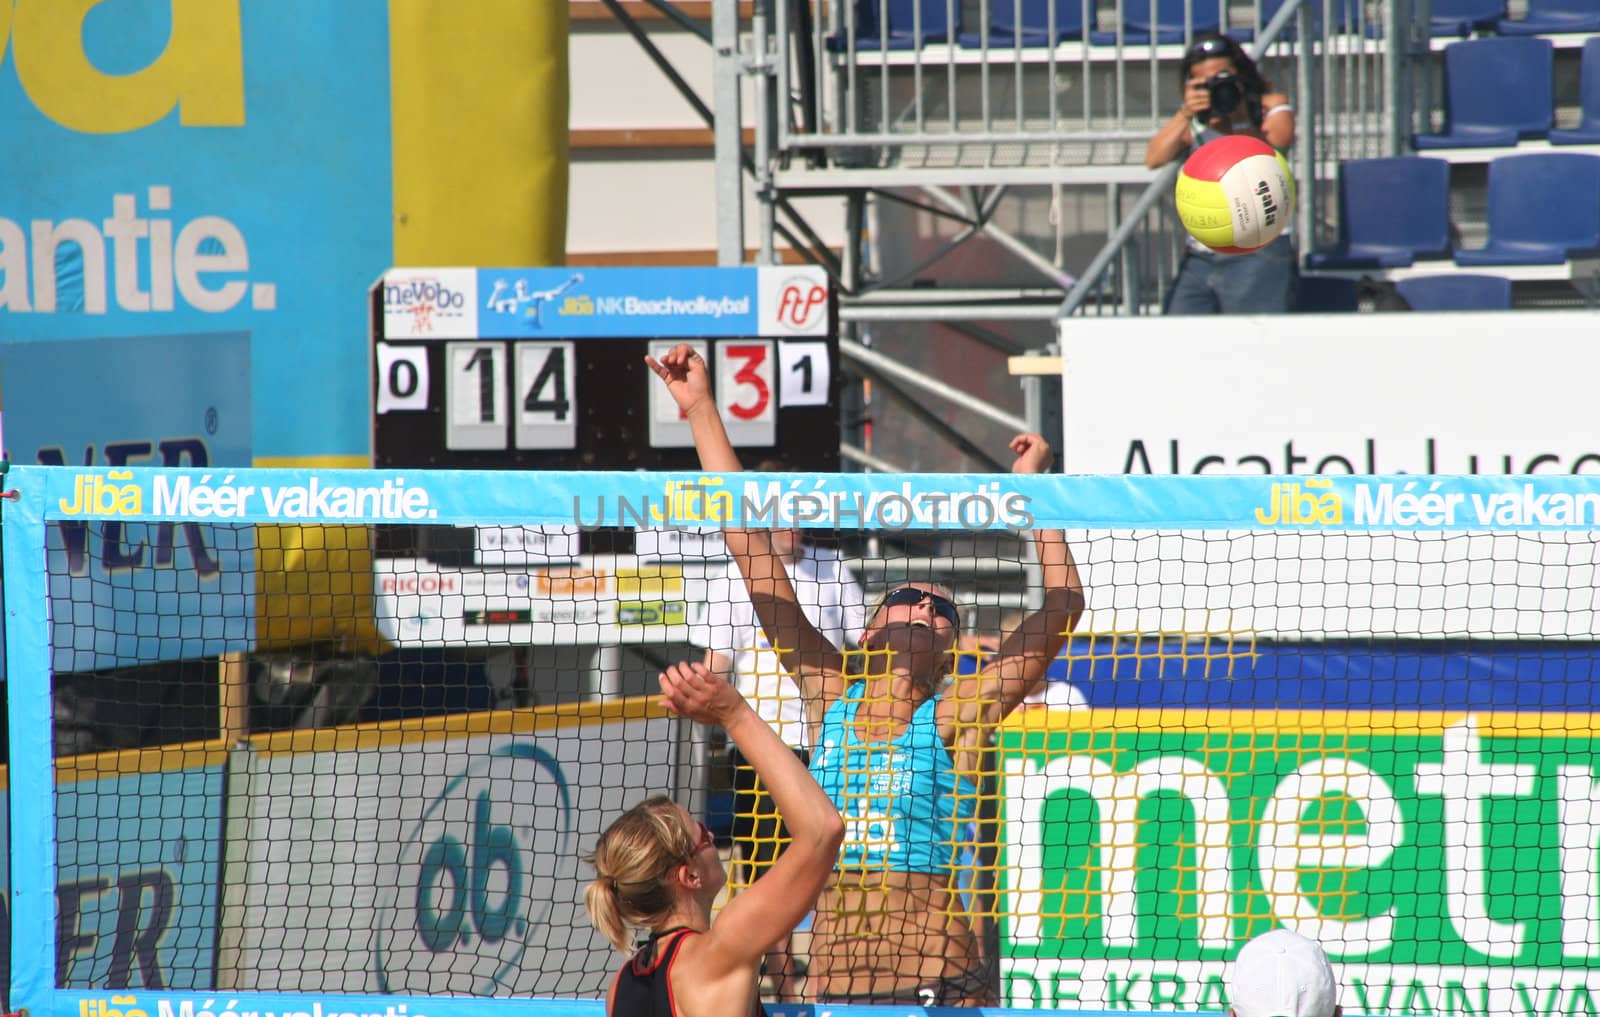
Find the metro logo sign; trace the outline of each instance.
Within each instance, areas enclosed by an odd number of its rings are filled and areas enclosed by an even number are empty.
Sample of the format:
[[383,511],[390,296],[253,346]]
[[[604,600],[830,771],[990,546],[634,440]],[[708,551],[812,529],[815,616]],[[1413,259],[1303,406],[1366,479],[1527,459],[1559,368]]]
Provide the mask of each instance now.
[[[1340,965],[1347,985],[1360,985],[1364,1012],[1446,1012],[1449,993],[1488,1000],[1495,1012],[1515,1010],[1516,995],[1600,991],[1600,716],[1287,713],[1208,710],[1202,719],[1136,711],[1033,714],[1003,728],[1004,816],[1001,924],[1007,1002],[1014,1005],[1195,1008],[1214,968],[1250,937],[1281,924],[1321,941]],[[1415,982],[1429,1005],[1404,1004],[1405,991],[1382,992],[1386,981],[1403,989]]]

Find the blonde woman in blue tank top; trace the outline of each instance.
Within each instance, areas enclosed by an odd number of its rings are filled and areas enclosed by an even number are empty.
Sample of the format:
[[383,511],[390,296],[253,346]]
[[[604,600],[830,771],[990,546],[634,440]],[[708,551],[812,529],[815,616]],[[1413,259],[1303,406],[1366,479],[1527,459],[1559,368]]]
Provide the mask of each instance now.
[[[862,641],[864,668],[849,674],[844,656],[806,618],[765,530],[728,529],[723,533],[763,627],[806,702],[808,729],[815,739],[811,771],[843,815],[847,834],[837,869],[818,902],[811,944],[810,988],[819,1002],[981,1006],[995,1002],[976,937],[958,899],[953,870],[962,830],[974,811],[977,781],[994,727],[1040,684],[1083,612],[1084,594],[1077,568],[1061,531],[1034,532],[1043,585],[1043,605],[1016,628],[979,672],[949,683],[961,618],[947,588],[915,581],[887,593],[870,612]],[[650,363],[690,422],[701,464],[706,471],[735,472],[742,468],[716,409],[704,360],[685,343]],[[1050,447],[1039,435],[1024,433],[1011,441],[1015,473],[1045,473],[1054,462]]]

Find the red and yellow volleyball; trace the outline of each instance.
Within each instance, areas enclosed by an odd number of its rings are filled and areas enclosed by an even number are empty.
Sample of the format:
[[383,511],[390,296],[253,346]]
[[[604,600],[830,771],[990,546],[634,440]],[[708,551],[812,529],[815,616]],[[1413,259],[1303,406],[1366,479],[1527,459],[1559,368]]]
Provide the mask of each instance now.
[[1210,249],[1227,254],[1245,254],[1268,245],[1288,226],[1294,205],[1294,183],[1288,165],[1280,153],[1264,141],[1244,135],[1227,135],[1202,145],[1185,161],[1176,185],[1176,202],[1179,218],[1190,235]]

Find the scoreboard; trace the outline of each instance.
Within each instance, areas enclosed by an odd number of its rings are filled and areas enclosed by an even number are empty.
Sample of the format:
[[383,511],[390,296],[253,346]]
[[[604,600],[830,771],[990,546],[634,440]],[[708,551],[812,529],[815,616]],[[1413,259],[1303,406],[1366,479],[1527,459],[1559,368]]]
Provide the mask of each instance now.
[[[398,268],[387,272],[371,292],[371,380],[374,466],[389,468],[568,470],[698,470],[699,464],[687,422],[645,360],[686,341],[703,353],[727,433],[748,468],[775,456],[796,472],[837,472],[840,463],[839,369],[836,298],[824,272],[810,267],[603,269]],[[576,527],[398,527],[380,529],[373,579],[379,628],[394,645],[496,647],[682,641],[704,607],[706,570],[725,554],[715,530],[589,531]]]
[[375,466],[400,468],[615,469],[693,470],[699,467],[686,422],[643,358],[687,341],[705,355],[726,430],[747,465],[779,455],[795,470],[834,472],[839,467],[838,354],[835,300],[825,273],[810,267],[629,269],[394,269],[372,291],[373,450]]

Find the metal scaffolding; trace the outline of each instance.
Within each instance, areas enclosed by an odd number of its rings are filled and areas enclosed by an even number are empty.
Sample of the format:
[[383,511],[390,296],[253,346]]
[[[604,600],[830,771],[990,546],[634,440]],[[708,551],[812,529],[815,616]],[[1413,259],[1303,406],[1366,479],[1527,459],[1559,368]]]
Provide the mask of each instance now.
[[[782,247],[826,269],[840,292],[844,367],[854,381],[842,423],[846,460],[865,470],[923,468],[916,454],[874,438],[872,422],[901,414],[976,469],[1000,466],[989,450],[1002,430],[1036,429],[1059,442],[1059,378],[1036,374],[974,392],[975,365],[1019,354],[1052,353],[1061,319],[1083,314],[1146,314],[1158,311],[1181,250],[1181,231],[1166,200],[1176,167],[1146,168],[1144,145],[1175,106],[1182,42],[1136,41],[1118,3],[1082,1],[1080,27],[1055,23],[1072,10],[1052,4],[1043,31],[1056,45],[1024,45],[991,31],[996,12],[1022,16],[1017,0],[921,0],[910,25],[892,25],[889,0],[746,0],[713,0],[711,25],[702,25],[668,0],[646,2],[712,46],[715,64],[713,105],[696,96],[616,0],[604,2],[715,132],[719,263],[740,264],[746,250],[743,207],[747,185],[757,204],[757,262],[777,263]],[[1398,154],[1412,122],[1410,60],[1429,51],[1426,37],[1413,31],[1411,0],[1386,0],[1371,23],[1362,4],[1351,5],[1353,20],[1336,17],[1337,0],[1286,0],[1265,24],[1257,0],[1225,2],[1223,29],[1247,38],[1266,76],[1291,95],[1299,122],[1293,161],[1300,197],[1295,226],[1301,238],[1326,236],[1328,194],[1339,159]],[[796,198],[836,197],[845,225],[843,249],[834,252],[796,206]],[[752,144],[741,138],[741,82],[754,102]],[[1188,4],[1183,38],[1198,28]]]

